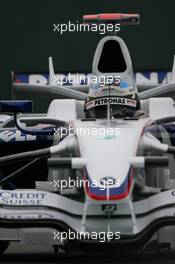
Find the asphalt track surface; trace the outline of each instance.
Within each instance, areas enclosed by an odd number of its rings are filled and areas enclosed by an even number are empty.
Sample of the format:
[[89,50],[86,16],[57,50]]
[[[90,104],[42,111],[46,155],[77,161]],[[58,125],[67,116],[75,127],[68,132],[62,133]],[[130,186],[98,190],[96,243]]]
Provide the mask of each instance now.
[[168,253],[163,252],[147,254],[137,255],[128,255],[127,253],[122,257],[114,254],[112,255],[107,255],[102,257],[98,256],[80,255],[76,255],[66,256],[62,254],[58,255],[53,253],[52,247],[48,247],[44,246],[43,247],[29,246],[23,246],[18,243],[11,243],[8,249],[3,256],[0,257],[0,263],[5,264],[10,264],[14,263],[25,264],[25,263],[32,264],[42,263],[44,264],[57,263],[61,264],[65,263],[69,264],[70,263],[76,263],[81,264],[85,263],[90,264],[102,263],[106,264],[110,263],[121,264],[139,264],[141,263],[146,264],[150,263],[159,264],[175,264],[175,250]]

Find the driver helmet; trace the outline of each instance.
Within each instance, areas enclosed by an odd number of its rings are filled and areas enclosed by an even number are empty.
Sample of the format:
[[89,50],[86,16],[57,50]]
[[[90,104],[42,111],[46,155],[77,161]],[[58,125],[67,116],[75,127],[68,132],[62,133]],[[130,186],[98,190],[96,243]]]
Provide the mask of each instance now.
[[108,83],[103,84],[97,83],[92,86],[93,95],[88,97],[85,102],[85,113],[87,118],[106,118],[107,116],[107,105],[110,104],[110,108],[111,116],[114,118],[118,118],[133,117],[136,111],[140,109],[140,104],[139,100],[138,95],[135,90],[133,91],[132,87],[129,86],[128,82],[122,80],[119,82],[114,82],[110,84]]

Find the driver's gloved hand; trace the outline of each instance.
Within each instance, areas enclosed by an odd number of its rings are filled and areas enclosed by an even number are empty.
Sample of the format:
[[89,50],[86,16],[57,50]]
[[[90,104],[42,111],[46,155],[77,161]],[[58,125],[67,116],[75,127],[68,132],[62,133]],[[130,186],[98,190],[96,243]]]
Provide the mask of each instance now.
[[135,110],[131,110],[126,108],[123,108],[122,110],[115,115],[112,115],[116,118],[120,118],[133,117],[135,113]]

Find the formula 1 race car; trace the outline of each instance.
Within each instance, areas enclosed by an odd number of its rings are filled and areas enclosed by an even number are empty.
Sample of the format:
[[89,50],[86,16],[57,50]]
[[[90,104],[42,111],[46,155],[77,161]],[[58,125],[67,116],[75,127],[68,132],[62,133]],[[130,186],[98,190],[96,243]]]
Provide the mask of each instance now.
[[[83,92],[83,87],[70,87],[60,86],[54,82],[55,78],[52,61],[49,60],[50,81],[48,85],[14,84],[14,89],[19,92],[44,93],[65,96],[70,99],[56,99],[51,102],[47,114],[31,114],[33,102],[25,100],[0,101],[0,112],[15,113],[0,129],[0,143],[1,147],[0,168],[0,248],[2,252],[6,249],[10,241],[18,241],[24,244],[47,244],[70,252],[74,251],[91,252],[94,247],[96,252],[104,248],[108,250],[148,250],[155,244],[160,248],[173,249],[175,245],[174,233],[175,217],[175,142],[174,138],[175,126],[175,105],[172,97],[165,97],[168,93],[175,92],[175,83],[172,77],[171,83],[140,92],[137,91],[129,52],[123,40],[111,32],[108,36],[103,37],[98,44],[94,58],[92,72],[97,81],[91,83],[88,94]],[[112,14],[84,15],[84,23],[90,25],[99,23],[124,25],[139,23],[139,15]]]

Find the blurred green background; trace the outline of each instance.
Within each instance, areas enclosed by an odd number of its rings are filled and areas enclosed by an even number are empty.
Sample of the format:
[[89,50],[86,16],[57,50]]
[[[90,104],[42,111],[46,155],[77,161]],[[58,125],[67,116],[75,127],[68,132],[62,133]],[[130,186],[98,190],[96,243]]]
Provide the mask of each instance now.
[[[101,36],[99,33],[77,32],[78,33],[66,32],[62,36],[53,31],[53,23],[66,23],[69,19],[72,23],[78,21],[81,23],[83,14],[89,14],[105,12],[123,12],[140,13],[141,17],[141,22],[140,26],[132,26],[123,28],[120,34],[126,42],[129,48],[135,70],[169,70],[175,53],[175,32],[174,28],[175,24],[175,1],[171,0],[117,0],[63,0],[65,1],[57,0],[12,0],[14,1],[6,0],[1,8],[3,12],[1,25],[2,29],[1,36],[1,40],[4,45],[2,49],[1,72],[1,99],[6,99],[11,97],[11,78],[10,73],[12,70],[22,72],[46,72],[48,69],[48,56],[54,57],[54,65],[57,72],[71,71],[74,72],[90,72],[94,52],[97,44]],[[43,100],[39,100],[37,104],[41,105]]]

